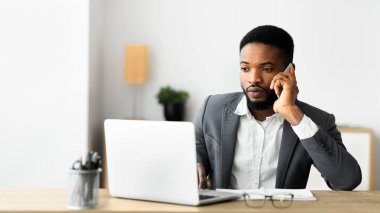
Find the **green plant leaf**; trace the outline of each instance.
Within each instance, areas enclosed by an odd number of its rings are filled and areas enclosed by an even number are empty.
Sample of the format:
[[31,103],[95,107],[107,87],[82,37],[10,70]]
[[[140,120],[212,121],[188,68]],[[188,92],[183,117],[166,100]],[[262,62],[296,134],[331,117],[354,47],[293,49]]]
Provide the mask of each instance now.
[[170,87],[170,86],[161,87],[161,88],[159,92],[156,96],[158,100],[158,102],[162,104],[167,103],[179,103],[184,102],[188,99],[189,95],[188,92],[187,92],[183,90],[176,90]]

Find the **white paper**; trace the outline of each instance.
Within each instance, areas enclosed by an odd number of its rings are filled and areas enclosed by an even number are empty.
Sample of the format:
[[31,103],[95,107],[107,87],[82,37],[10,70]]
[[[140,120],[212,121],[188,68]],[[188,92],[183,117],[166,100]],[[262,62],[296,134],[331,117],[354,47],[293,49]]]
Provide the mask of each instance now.
[[[215,189],[218,191],[226,192],[243,194],[245,193],[249,194],[251,200],[252,199],[263,199],[263,195],[267,196],[271,196],[276,194],[280,194],[289,193],[293,194],[293,200],[302,201],[314,201],[318,199],[313,195],[311,191],[307,189],[267,189],[261,188],[259,189],[248,189],[244,190],[224,189]],[[245,199],[242,196],[241,200]]]

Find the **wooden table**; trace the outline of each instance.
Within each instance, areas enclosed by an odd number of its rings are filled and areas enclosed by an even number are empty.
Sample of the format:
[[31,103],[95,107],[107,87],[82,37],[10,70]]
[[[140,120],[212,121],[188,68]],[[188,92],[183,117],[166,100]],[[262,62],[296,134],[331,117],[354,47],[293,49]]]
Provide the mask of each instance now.
[[[254,209],[246,207],[243,201],[232,201],[200,207],[194,207],[133,200],[123,199],[110,197],[108,193],[105,189],[100,189],[100,207],[96,209],[81,211],[82,212],[137,212],[141,213],[146,212],[219,212],[223,213],[238,212],[277,212],[286,213],[290,212],[295,213],[327,212],[348,213],[353,212],[368,213],[366,212],[380,213],[380,191],[360,191],[356,192],[324,191],[312,191],[318,200],[316,201],[294,201],[291,207],[284,209],[276,209],[268,201],[262,209]],[[67,212],[72,211],[66,208],[66,189],[12,189],[10,190],[0,189],[0,212]]]

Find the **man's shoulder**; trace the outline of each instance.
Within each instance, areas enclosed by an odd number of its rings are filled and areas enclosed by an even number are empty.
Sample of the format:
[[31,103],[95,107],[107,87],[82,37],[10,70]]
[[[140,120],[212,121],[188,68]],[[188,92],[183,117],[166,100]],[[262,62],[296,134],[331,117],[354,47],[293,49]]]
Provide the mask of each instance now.
[[297,100],[297,103],[296,103],[301,109],[312,112],[325,114],[329,114],[329,113],[323,110],[309,104],[308,103]]
[[226,112],[229,113],[234,112],[234,111],[244,95],[242,92],[235,92],[233,93],[217,94],[208,96],[205,101],[195,121],[196,124],[211,131],[210,129],[213,129],[212,132],[218,132],[222,122],[223,116]]
[[296,103],[304,114],[311,118],[314,122],[319,123],[323,123],[330,117],[331,113],[329,113],[323,110],[309,104],[301,101],[297,100],[297,103]]
[[241,92],[233,92],[235,93],[230,93],[218,94],[210,95],[208,99],[209,104],[210,103],[217,104],[223,104],[223,105],[227,103],[239,103],[242,97],[243,97],[243,93]]
[[219,94],[211,95],[207,97],[204,103],[203,108],[204,115],[208,117],[217,117],[219,118],[220,113],[223,113],[227,106],[230,110],[234,110],[237,106],[241,100],[244,95],[242,92],[234,92],[236,93],[231,93]]

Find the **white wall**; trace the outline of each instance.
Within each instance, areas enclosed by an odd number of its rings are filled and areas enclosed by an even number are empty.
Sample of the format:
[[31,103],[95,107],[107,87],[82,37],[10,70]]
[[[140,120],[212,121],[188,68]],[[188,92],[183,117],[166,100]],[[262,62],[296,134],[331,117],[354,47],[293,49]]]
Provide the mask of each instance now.
[[47,187],[63,187],[67,185],[67,170],[76,159],[86,150],[88,138],[88,60],[88,43],[89,1],[83,0],[0,0],[0,130],[0,188]]
[[296,72],[300,89],[299,99],[335,114],[339,124],[368,127],[374,129],[377,139],[375,147],[375,187],[380,190],[380,146],[379,142],[380,132],[378,124],[380,120],[380,91],[377,87],[380,74],[380,69],[377,65],[378,57],[377,53],[380,48],[380,30],[379,26],[380,14],[380,1],[338,0],[322,0],[302,1],[298,0],[278,1],[244,0],[228,1],[210,0],[206,1],[198,0],[106,0],[105,5],[105,30],[103,72],[104,118],[119,118],[131,115],[131,89],[123,81],[123,49],[126,44],[135,42],[148,44],[150,48],[150,79],[143,91],[143,116],[147,119],[163,119],[162,108],[156,101],[155,96],[161,86],[169,84],[174,87],[188,90],[191,96],[187,104],[187,119],[192,120],[205,97],[210,94],[221,93],[240,90],[239,82],[238,47],[241,38],[253,27],[264,24],[273,24],[286,29],[295,39],[295,62],[297,66]]

